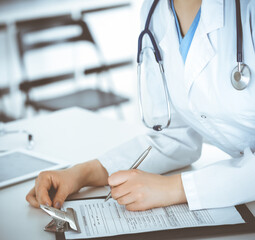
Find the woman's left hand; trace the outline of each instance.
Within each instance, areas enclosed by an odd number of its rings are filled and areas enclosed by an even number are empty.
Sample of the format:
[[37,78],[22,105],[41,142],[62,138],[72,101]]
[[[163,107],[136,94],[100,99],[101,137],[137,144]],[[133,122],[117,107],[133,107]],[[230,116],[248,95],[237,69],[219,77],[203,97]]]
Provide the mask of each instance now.
[[183,203],[187,201],[184,191],[180,174],[169,176],[163,176],[155,174],[148,173],[137,169],[131,169],[133,170],[121,171],[117,172],[113,174],[108,178],[108,182],[111,187],[111,192],[113,199],[117,200],[118,204],[125,205],[127,210],[134,211],[145,210],[153,208]]

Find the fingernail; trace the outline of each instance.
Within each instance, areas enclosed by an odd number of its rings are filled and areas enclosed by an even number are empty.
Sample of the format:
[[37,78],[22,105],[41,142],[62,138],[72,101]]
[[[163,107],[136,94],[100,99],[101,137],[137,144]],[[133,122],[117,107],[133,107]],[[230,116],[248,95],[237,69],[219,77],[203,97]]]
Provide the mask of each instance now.
[[55,204],[55,208],[60,208],[61,207],[60,202],[56,202]]
[[44,204],[49,207],[50,206],[49,203]]

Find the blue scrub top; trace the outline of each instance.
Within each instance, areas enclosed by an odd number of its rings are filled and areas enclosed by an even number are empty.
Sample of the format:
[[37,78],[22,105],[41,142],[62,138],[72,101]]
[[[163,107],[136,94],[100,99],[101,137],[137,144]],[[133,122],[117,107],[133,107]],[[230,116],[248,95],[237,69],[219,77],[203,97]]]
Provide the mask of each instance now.
[[201,7],[199,10],[190,27],[187,33],[183,38],[181,32],[181,31],[179,23],[174,7],[173,0],[171,0],[171,5],[175,20],[178,36],[180,45],[179,50],[184,62],[185,63],[188,52],[192,41],[196,30],[200,19],[201,11]]

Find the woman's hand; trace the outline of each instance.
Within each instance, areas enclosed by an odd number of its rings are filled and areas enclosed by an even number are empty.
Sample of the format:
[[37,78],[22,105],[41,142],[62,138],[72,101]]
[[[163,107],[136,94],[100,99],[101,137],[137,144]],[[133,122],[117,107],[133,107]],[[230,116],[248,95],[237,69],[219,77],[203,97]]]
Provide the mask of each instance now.
[[126,206],[126,209],[132,211],[145,210],[157,207],[162,207],[170,205],[183,203],[187,201],[184,191],[180,174],[171,176],[163,176],[144,172],[137,169],[132,169],[134,170],[120,171],[115,173],[111,175],[108,179],[108,184],[112,187],[111,192],[113,198],[120,204]]
[[[26,200],[34,207],[38,207],[42,204],[50,206],[54,206],[56,208],[60,208],[67,197],[71,194],[79,191],[81,187],[88,186],[102,186],[107,184],[108,173],[98,160],[95,160],[81,164],[80,164],[68,169],[57,171],[49,171],[41,172],[35,182],[35,185],[26,196]],[[55,195],[52,200],[50,196],[50,192],[55,189]]]

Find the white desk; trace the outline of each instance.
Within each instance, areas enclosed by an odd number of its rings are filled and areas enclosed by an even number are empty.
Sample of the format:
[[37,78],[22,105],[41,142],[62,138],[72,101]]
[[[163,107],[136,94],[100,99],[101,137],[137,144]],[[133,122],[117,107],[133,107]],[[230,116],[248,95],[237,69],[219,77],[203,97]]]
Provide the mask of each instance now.
[[[76,108],[61,111],[45,116],[41,116],[31,119],[14,122],[7,125],[7,129],[25,128],[35,135],[36,145],[33,151],[42,153],[57,158],[74,163],[90,160],[102,154],[111,148],[120,144],[138,134],[142,133],[144,129],[138,126],[129,125],[125,123],[106,119],[87,111]],[[16,240],[20,239],[33,240],[55,240],[54,234],[43,231],[44,226],[50,221],[50,217],[41,210],[30,207],[24,197],[34,184],[34,180],[32,180],[0,190],[0,240]],[[216,157],[220,158],[224,156],[222,152],[207,145],[202,154],[202,159],[210,157],[211,160]],[[107,188],[91,189],[83,189],[77,197],[99,195],[105,195],[109,192]],[[245,234],[241,235],[218,237],[209,237],[206,239],[255,239],[255,234]],[[255,215],[255,202],[247,205]],[[194,167],[198,167],[202,165],[200,160]],[[211,156],[212,152],[214,157]]]

